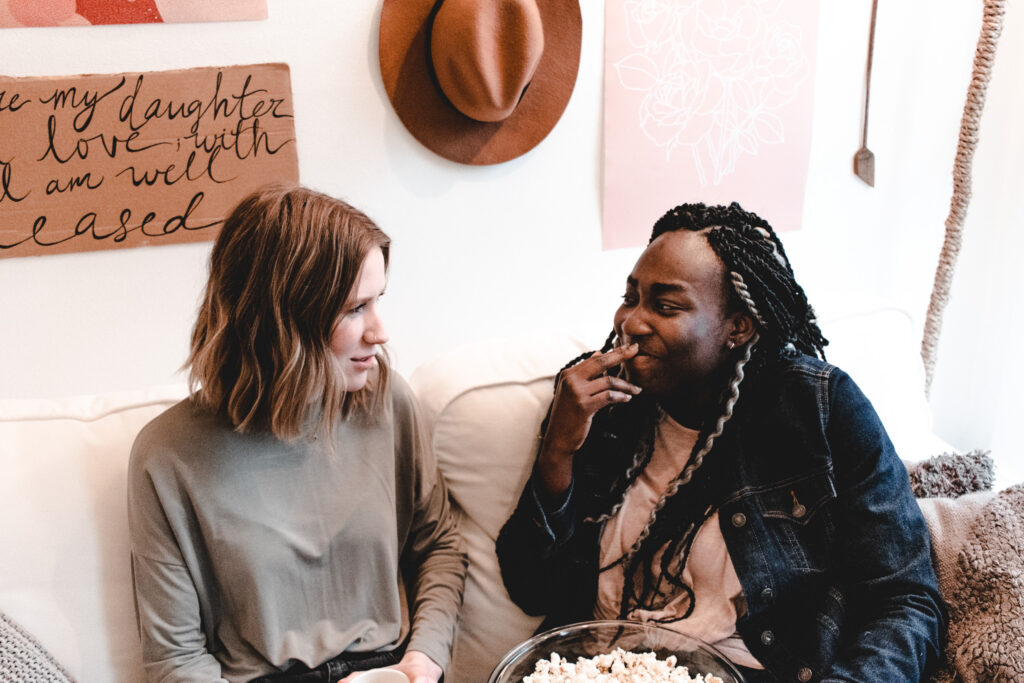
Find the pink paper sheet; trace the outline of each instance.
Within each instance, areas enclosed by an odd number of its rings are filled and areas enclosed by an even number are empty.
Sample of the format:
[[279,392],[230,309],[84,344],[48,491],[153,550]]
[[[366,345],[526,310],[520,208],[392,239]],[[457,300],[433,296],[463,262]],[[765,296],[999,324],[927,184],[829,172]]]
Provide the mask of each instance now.
[[809,157],[818,11],[815,0],[606,0],[603,245],[605,249],[642,245],[648,238],[655,219],[682,202],[725,204],[736,201],[765,218],[778,230],[799,229]]

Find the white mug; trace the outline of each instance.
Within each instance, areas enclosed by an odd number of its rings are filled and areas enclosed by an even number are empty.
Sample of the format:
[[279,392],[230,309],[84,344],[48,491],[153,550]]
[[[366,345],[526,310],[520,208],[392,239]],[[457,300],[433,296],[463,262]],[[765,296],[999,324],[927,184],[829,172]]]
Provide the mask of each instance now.
[[400,671],[393,669],[377,669],[368,671],[357,677],[354,683],[409,683],[409,679]]

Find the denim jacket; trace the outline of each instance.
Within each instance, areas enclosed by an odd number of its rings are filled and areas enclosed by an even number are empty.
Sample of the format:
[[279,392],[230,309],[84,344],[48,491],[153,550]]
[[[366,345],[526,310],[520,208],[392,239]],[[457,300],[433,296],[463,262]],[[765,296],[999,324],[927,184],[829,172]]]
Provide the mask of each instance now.
[[[744,593],[746,610],[737,620],[737,629],[748,649],[777,681],[920,681],[935,670],[941,655],[947,616],[930,557],[930,535],[910,488],[907,473],[870,402],[845,372],[813,357],[797,355],[759,372],[755,382],[744,382],[734,416],[706,458],[717,459],[724,484],[718,506],[720,528]],[[584,519],[609,508],[608,482],[623,475],[637,445],[607,429],[611,408],[597,413],[586,442],[574,458],[573,483],[564,502],[542,501],[533,477],[526,485],[515,511],[498,536],[497,551],[504,581],[513,601],[528,613],[548,615],[542,629],[592,618],[597,586],[601,525]]]

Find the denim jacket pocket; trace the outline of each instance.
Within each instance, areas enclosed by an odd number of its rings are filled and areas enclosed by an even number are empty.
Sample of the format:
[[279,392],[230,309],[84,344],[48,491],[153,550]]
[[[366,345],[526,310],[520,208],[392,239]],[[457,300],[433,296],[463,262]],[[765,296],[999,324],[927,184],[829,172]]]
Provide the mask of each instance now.
[[794,568],[809,570],[823,570],[827,565],[827,554],[835,535],[835,527],[830,504],[836,497],[836,490],[832,478],[828,472],[819,472],[802,478],[781,482],[760,492],[757,498],[767,531],[776,543],[778,548],[792,564]]

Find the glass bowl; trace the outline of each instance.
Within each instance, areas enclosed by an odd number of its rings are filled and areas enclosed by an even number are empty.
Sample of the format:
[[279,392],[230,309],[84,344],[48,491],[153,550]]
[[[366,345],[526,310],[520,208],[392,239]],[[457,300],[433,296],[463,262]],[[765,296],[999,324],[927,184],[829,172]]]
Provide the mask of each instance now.
[[634,621],[602,620],[577,623],[543,632],[525,641],[508,652],[491,673],[487,683],[520,683],[524,677],[533,673],[537,660],[549,658],[554,651],[563,658],[573,662],[580,657],[589,657],[610,652],[616,648],[639,653],[654,652],[660,660],[675,654],[678,666],[686,666],[691,676],[713,674],[727,683],[744,683],[742,675],[715,647],[699,639],[687,636],[662,626]]

